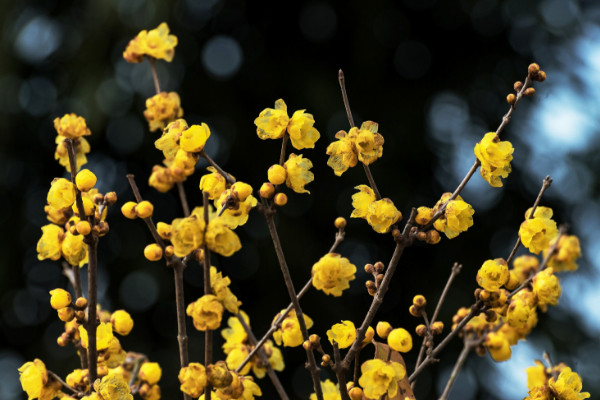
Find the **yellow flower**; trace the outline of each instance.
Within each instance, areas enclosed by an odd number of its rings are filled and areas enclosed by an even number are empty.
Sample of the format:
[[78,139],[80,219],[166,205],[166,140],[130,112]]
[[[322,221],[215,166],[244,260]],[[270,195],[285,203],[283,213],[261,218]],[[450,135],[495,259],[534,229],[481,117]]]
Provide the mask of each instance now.
[[[221,272],[217,272],[217,270],[214,266],[210,266],[210,281],[212,290],[214,294],[220,302],[224,305],[226,309],[232,313],[237,314],[239,310],[241,303],[229,288],[231,282],[229,278],[223,276]],[[209,228],[210,230],[210,223]]]
[[[558,240],[559,240],[555,253],[551,257],[548,262],[548,266],[553,268],[555,272],[568,271],[573,271],[578,269],[577,260],[581,255],[581,250],[579,240],[576,235],[561,235]],[[549,250],[550,249],[545,249],[543,254],[545,258]],[[554,241],[550,244],[553,245]]]
[[535,387],[542,386],[547,384],[548,378],[546,374],[546,369],[542,362],[538,360],[535,360],[536,365],[526,369],[527,377],[527,385],[529,389],[534,389]]
[[532,289],[537,298],[538,303],[544,311],[545,309],[544,305],[554,305],[558,304],[558,299],[560,298],[562,290],[558,277],[554,275],[552,268],[547,268],[540,272],[533,278]]
[[536,314],[535,304],[531,302],[530,298],[520,295],[516,295],[511,300],[506,313],[506,321],[511,327],[522,330],[529,330],[532,319],[532,314]]
[[100,362],[99,360],[100,365],[106,365],[107,368],[116,368],[120,366],[125,360],[127,355],[122,348],[118,339],[113,336],[108,342],[108,346],[103,352],[104,361]]
[[520,284],[524,283],[529,277],[536,273],[539,268],[539,261],[537,257],[529,255],[521,255],[523,256],[516,257],[513,262],[513,270],[516,275],[518,279]]
[[52,400],[57,396],[60,391],[61,385],[57,382],[49,378],[45,365],[41,360],[36,359],[32,362],[27,362],[18,369],[20,377],[21,386],[28,396],[28,399]]
[[359,129],[357,128],[352,128],[349,133],[350,136],[356,136],[355,143],[355,148],[358,154],[358,158],[363,164],[368,165],[374,162],[374,161],[382,156],[382,148],[384,141],[383,137],[377,132],[378,128],[378,124],[371,121],[364,121]]
[[64,230],[55,224],[49,224],[42,227],[42,235],[37,244],[36,250],[38,253],[38,259],[41,260],[47,259],[56,260],[60,259],[61,255],[61,243],[64,236]]
[[[75,152],[76,160],[76,170],[79,170],[83,165],[87,163],[87,158],[85,154],[90,153],[90,147],[89,142],[84,138],[82,137],[78,139],[73,139],[73,144]],[[67,147],[65,143],[66,137],[58,135],[55,140],[55,142],[57,145],[55,152],[55,159],[58,160],[60,165],[66,168],[67,171],[70,172],[70,164]]]
[[367,221],[376,232],[381,233],[387,233],[392,225],[402,218],[402,214],[397,209],[391,200],[387,198],[370,203],[367,213]]
[[91,131],[87,128],[85,119],[84,118],[73,113],[65,114],[63,117],[54,119],[54,126],[58,134],[66,138],[76,139],[91,134]]
[[67,376],[65,380],[68,385],[77,389],[84,392],[87,391],[89,383],[87,382],[88,378],[88,370],[76,369]]
[[329,144],[326,150],[326,154],[330,156],[327,163],[334,171],[337,176],[341,176],[348,168],[353,167],[357,164],[358,160],[357,154],[355,150],[354,138],[350,136],[344,131],[338,131],[334,137],[338,140]]
[[145,103],[146,109],[143,114],[149,124],[149,131],[163,130],[167,124],[183,116],[183,109],[181,108],[179,95],[175,92],[161,92],[147,99]]
[[312,266],[312,283],[315,288],[333,296],[338,297],[342,295],[343,290],[349,288],[349,282],[355,278],[356,266],[351,264],[347,258],[342,257],[338,254],[334,253],[329,253],[324,256],[316,263]]
[[253,381],[252,377],[244,376],[239,376],[243,386],[243,391],[241,395],[238,399],[243,400],[254,400],[254,396],[262,396],[262,392],[259,386]]
[[579,375],[572,371],[570,367],[566,367],[561,372],[556,381],[552,377],[549,381],[549,387],[558,399],[563,400],[582,400],[590,397],[590,394],[586,392],[581,392],[582,388],[582,381]]
[[415,218],[415,222],[420,225],[427,225],[433,217],[434,213],[434,209],[427,207],[419,207],[417,210],[417,214]]
[[495,361],[500,362],[510,359],[512,352],[508,340],[501,334],[497,332],[490,332],[487,336],[484,342],[484,346],[486,346],[491,356]]
[[330,342],[332,345],[334,341],[338,343],[339,348],[346,348],[352,345],[352,344],[356,338],[356,329],[354,323],[351,321],[343,321],[338,324],[334,324],[331,329],[327,331],[327,335]]
[[[110,346],[113,335],[112,326],[110,323],[100,322],[96,329],[96,345],[98,350],[102,350],[106,349]],[[82,346],[87,349],[88,347],[88,334],[86,328],[83,326],[79,326],[79,333]]]
[[64,209],[73,205],[75,201],[75,190],[73,184],[68,180],[64,178],[53,179],[51,186],[47,196],[47,201],[50,207],[56,210]]
[[210,166],[206,168],[211,173],[202,176],[200,182],[199,187],[201,191],[208,192],[210,200],[218,199],[221,195],[226,189],[226,180],[214,167]]
[[396,396],[398,389],[398,382],[406,376],[406,369],[399,363],[391,361],[389,363],[379,359],[372,359],[364,362],[361,367],[361,376],[359,379],[359,384],[364,390],[364,395],[369,399],[378,399],[385,394],[391,399]]
[[146,362],[142,364],[142,365],[139,371],[139,377],[150,385],[156,384],[160,379],[162,375],[162,370],[159,364],[155,362]]
[[369,207],[376,199],[374,192],[369,186],[365,185],[359,185],[354,188],[360,191],[352,196],[352,205],[354,209],[351,215],[351,218],[367,218]]
[[236,252],[241,249],[241,243],[239,238],[236,233],[227,226],[222,218],[215,218],[209,222],[206,232],[205,240],[207,245],[210,250],[222,255],[223,256],[228,257],[232,255]]
[[51,296],[50,301],[52,309],[58,310],[65,307],[71,305],[71,297],[70,293],[63,289],[54,289],[49,292]]
[[[298,319],[295,310],[292,309],[283,320],[278,330],[273,333],[273,338],[278,345],[282,344],[287,347],[297,347],[303,343],[303,338]],[[303,314],[304,320],[308,330],[313,324],[312,319],[305,314]],[[274,322],[279,316],[278,314],[274,319]]]
[[182,132],[182,135],[180,139],[180,146],[182,150],[192,153],[196,153],[202,151],[211,133],[209,127],[204,122],[200,125],[193,125],[186,130]]
[[[339,385],[332,382],[332,381],[328,379],[324,382],[320,382],[322,390],[324,400],[341,400],[341,395],[339,389]],[[317,400],[316,393],[312,393],[309,398],[309,400]]]
[[[224,222],[229,228],[234,229],[241,225],[244,225],[248,219],[250,210],[257,205],[257,199],[250,194],[243,200],[240,200],[235,208],[226,208],[221,217]],[[214,201],[215,209],[220,210],[225,203],[227,199],[232,193],[233,186],[232,189],[225,190],[218,199]],[[237,185],[243,182],[236,182]]]
[[313,126],[315,122],[312,114],[305,113],[304,110],[295,111],[287,127],[287,131],[289,135],[293,147],[299,150],[306,148],[314,148],[315,142],[320,138],[320,134]]
[[173,160],[178,150],[180,149],[179,142],[183,132],[188,129],[187,122],[183,119],[177,119],[176,121],[169,123],[163,132],[160,138],[155,141],[155,147],[162,152],[166,160]]
[[186,310],[186,314],[192,317],[195,328],[200,331],[215,330],[220,326],[224,309],[223,305],[219,301],[216,296],[208,294],[203,296],[196,301],[189,304]]
[[203,392],[207,382],[205,367],[201,364],[192,362],[187,367],[181,368],[178,377],[181,384],[180,389],[183,392],[194,398],[198,398]]
[[514,149],[511,143],[507,141],[500,141],[495,132],[488,132],[480,142],[476,144],[474,151],[475,155],[481,164],[480,172],[482,177],[493,187],[502,187],[503,185],[501,178],[506,178],[511,171],[511,167],[510,163],[513,159],[512,155]]
[[257,127],[257,133],[260,139],[266,140],[267,139],[278,139],[283,137],[286,131],[286,129],[290,120],[287,111],[287,107],[285,103],[282,99],[278,99],[275,103],[275,109],[267,108],[263,110],[255,120],[254,123]]
[[128,383],[121,374],[117,373],[110,373],[102,378],[97,391],[104,400],[133,400]]
[[143,30],[133,39],[129,43],[123,54],[124,59],[128,62],[133,63],[142,62],[145,55],[157,59],[162,59],[168,62],[172,61],[174,54],[174,49],[178,42],[177,37],[169,34],[169,28],[167,24],[163,22],[156,28],[149,31]]
[[117,310],[112,313],[110,320],[114,331],[120,335],[124,336],[129,334],[133,328],[134,322],[130,315],[127,311],[123,310]]
[[87,192],[91,190],[95,186],[97,182],[97,178],[94,173],[87,169],[85,169],[78,172],[75,180],[77,188],[82,192]]
[[308,170],[313,166],[311,161],[305,158],[301,155],[290,154],[288,160],[283,164],[287,172],[286,185],[297,193],[311,193],[303,187],[314,180],[314,174]]
[[189,217],[176,219],[171,222],[172,230],[171,241],[174,247],[174,254],[179,257],[184,257],[204,244],[204,235],[205,223],[203,218],[193,214]]
[[61,249],[62,255],[69,264],[73,266],[77,265],[81,266],[85,265],[88,261],[88,256],[87,245],[83,242],[84,237],[81,235],[74,235],[67,231],[61,244]]
[[412,337],[408,331],[402,328],[392,329],[387,338],[388,344],[393,350],[405,353],[411,351],[413,344]]
[[[228,318],[228,328],[224,328],[221,332],[222,337],[224,338],[226,342],[223,345],[224,352],[227,354],[233,349],[239,345],[247,342],[248,337],[246,332],[243,326],[237,316],[233,316]],[[240,313],[244,319],[249,326],[249,317],[244,311],[240,311]],[[213,269],[215,267],[211,267],[211,276]],[[235,367],[229,367],[233,369],[237,368],[237,364]],[[211,284],[212,282],[212,276],[211,278]]]
[[521,225],[519,231],[519,236],[524,246],[529,249],[532,253],[537,254],[541,251],[549,248],[551,243],[558,235],[557,223],[551,219],[553,213],[551,209],[546,207],[537,207],[532,218],[527,218],[531,211],[530,208],[526,213],[526,219]]
[[478,271],[476,279],[479,285],[486,290],[492,292],[498,291],[500,288],[508,282],[510,275],[506,261],[499,257],[498,259],[485,261]]
[[[467,203],[458,195],[455,200],[449,201],[443,215],[434,222],[434,228],[440,232],[443,232],[450,239],[455,238],[459,233],[467,230],[473,225],[473,221],[472,217],[474,213],[472,206]],[[446,193],[438,203],[435,208],[436,209],[445,202],[444,197],[449,198],[450,193]]]

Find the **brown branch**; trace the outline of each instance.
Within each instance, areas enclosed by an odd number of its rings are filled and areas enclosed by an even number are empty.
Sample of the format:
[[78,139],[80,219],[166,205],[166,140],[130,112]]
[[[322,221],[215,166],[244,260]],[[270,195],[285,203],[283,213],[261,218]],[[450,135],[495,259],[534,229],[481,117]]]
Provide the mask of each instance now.
[[[204,191],[203,192],[203,215],[205,226],[205,234],[203,247],[203,251],[204,259],[203,257],[204,291],[204,296],[212,294],[212,290],[210,278],[210,269],[211,265],[210,256],[210,251],[206,242],[206,232],[208,228],[209,220],[209,209],[208,211],[209,203],[209,193]],[[212,364],[212,353],[213,341],[212,330],[208,329],[205,332],[205,366]],[[204,392],[205,399],[210,400],[211,398],[211,385],[206,385]]]
[[[533,218],[534,213],[540,202],[543,195],[547,188],[551,187],[552,180],[550,176],[546,176],[543,181],[542,186],[535,201],[530,213],[529,214],[526,219]],[[520,236],[519,236],[510,254],[506,260],[506,263],[509,264],[513,259],[518,249],[521,242]]]
[[190,213],[189,204],[188,206],[187,196],[186,196],[184,187],[182,182],[177,182],[177,185],[178,193],[182,206],[183,212],[185,217],[189,217]]
[[131,373],[131,376],[128,384],[133,393],[133,391],[132,387],[137,379],[139,371],[143,362],[147,361],[147,356],[143,355],[136,358],[135,362],[134,367]]
[[48,370],[47,369],[47,374],[53,379],[60,383],[62,386],[70,391],[77,397],[82,397],[86,394],[82,392],[81,392],[69,385],[58,375],[52,371]]
[[[258,352],[258,356],[263,364],[266,366],[267,372],[273,384],[281,399],[285,400],[289,400],[289,397],[286,392],[277,375],[273,369],[267,357],[262,349]],[[249,341],[254,347],[257,343],[257,340],[249,325],[248,325],[240,312],[236,316],[240,322],[244,329],[247,335]]]
[[368,165],[362,163],[365,173],[369,182],[370,186],[373,190],[377,200],[381,200],[382,198],[380,193],[378,189],[373,176]]
[[340,69],[338,73],[338,79],[340,86],[343,98],[343,101],[346,112],[348,119],[351,128],[355,127],[354,121],[352,115],[350,108],[346,90],[345,83],[345,79],[343,71]]
[[341,398],[343,400],[350,400],[348,392],[346,379],[345,374],[345,370],[342,364],[338,343],[334,339],[333,343],[334,357],[334,364],[333,368],[335,372],[338,381]]
[[235,178],[226,172],[210,157],[208,155],[203,149],[199,154],[199,156],[203,157],[207,162],[217,170],[217,172],[223,176],[229,184],[232,184],[236,182]]
[[[304,318],[303,312],[298,299],[291,277],[274,221],[273,216],[275,211],[272,207],[263,211],[266,219],[275,250],[280,266],[289,296],[295,310],[304,341],[309,340],[308,330]],[[318,400],[323,400],[323,395],[320,381],[319,370],[311,347],[306,350],[308,362],[308,368],[311,374],[316,396]]]
[[471,340],[465,340],[464,343],[463,348],[456,362],[442,394],[438,400],[446,400],[455,381],[459,373],[467,359],[469,352],[474,349],[475,345]]
[[151,66],[152,75],[154,83],[156,94],[159,94],[161,91],[159,83],[158,75],[156,67],[156,59],[152,57],[147,58]]
[[282,139],[282,145],[280,153],[279,164],[279,165],[283,166],[285,161],[286,151],[287,144],[289,137],[289,136],[286,131]]
[[[155,225],[151,217],[143,218],[143,220],[146,224],[155,241],[163,250],[166,246],[164,242],[158,233]],[[138,187],[135,181],[135,176],[132,174],[127,174],[126,177],[127,178],[131,188],[138,203],[144,201],[141,195]]]

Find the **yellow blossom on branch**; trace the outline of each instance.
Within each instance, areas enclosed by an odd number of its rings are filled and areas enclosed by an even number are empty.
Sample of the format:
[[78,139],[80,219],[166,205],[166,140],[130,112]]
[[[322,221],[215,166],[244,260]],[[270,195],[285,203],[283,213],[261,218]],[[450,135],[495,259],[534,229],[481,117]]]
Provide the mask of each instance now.
[[[581,255],[580,243],[578,237],[574,235],[561,235],[558,240],[556,251],[550,258],[548,262],[548,266],[553,268],[554,272],[569,271],[574,271],[578,269],[577,260]],[[545,258],[549,250],[550,249],[546,249],[543,253]],[[554,240],[551,244],[554,244]]]
[[523,245],[533,253],[538,254],[542,251],[549,248],[551,243],[558,235],[558,229],[555,221],[551,219],[553,213],[551,208],[538,206],[535,211],[532,218],[528,218],[531,211],[529,208],[526,213],[526,219],[521,225],[519,231],[519,236]]
[[[341,400],[341,395],[339,389],[339,385],[332,382],[331,380],[327,379],[326,381],[320,382],[324,400]],[[315,393],[312,393],[309,398],[309,400],[317,400],[317,397]]]
[[537,298],[538,304],[543,311],[545,311],[547,305],[554,305],[558,304],[558,299],[560,298],[562,290],[558,277],[554,273],[553,268],[547,268],[540,272],[533,278],[532,285],[533,292]]
[[[237,314],[239,310],[239,306],[242,304],[232,292],[229,287],[231,281],[229,277],[223,276],[221,272],[218,272],[214,266],[210,266],[210,283],[214,294],[227,310],[233,314]],[[210,223],[209,225],[209,232],[210,230]]]
[[192,362],[187,366],[181,369],[179,373],[178,378],[181,384],[180,389],[183,392],[194,398],[198,398],[202,394],[207,383],[206,372],[205,367],[199,363]]
[[127,311],[123,310],[117,310],[112,313],[110,320],[113,327],[114,332],[118,333],[120,335],[124,336],[129,334],[133,328],[134,322],[130,315]]
[[365,185],[359,185],[354,188],[360,191],[352,196],[352,205],[354,209],[351,215],[351,218],[366,218],[368,213],[369,206],[376,201],[376,198],[374,192],[369,186]]
[[171,241],[174,247],[174,254],[179,257],[184,257],[204,244],[204,235],[205,223],[203,218],[193,214],[190,217],[174,219],[171,225],[172,229]]
[[[98,350],[103,350],[108,348],[113,337],[112,325],[110,323],[100,322],[96,328],[96,345]],[[81,341],[81,345],[87,349],[88,347],[88,332],[84,326],[79,326],[79,333]]]
[[[295,310],[292,309],[283,320],[278,330],[273,333],[273,338],[278,345],[282,344],[287,347],[295,347],[300,346],[303,342],[302,331],[301,333],[299,322]],[[311,328],[313,324],[312,319],[305,314],[303,314],[304,319],[307,329]],[[274,319],[275,322],[279,317],[279,313]]]
[[146,109],[143,113],[149,124],[149,130],[151,131],[162,130],[170,123],[183,116],[183,110],[181,107],[179,95],[175,92],[161,92],[147,99],[145,103]]
[[161,378],[162,374],[162,370],[159,364],[155,362],[144,362],[141,367],[139,371],[139,378],[146,382],[150,385],[156,384]]
[[42,236],[37,243],[36,251],[38,252],[38,259],[41,260],[47,259],[56,260],[60,259],[61,255],[61,243],[64,237],[64,230],[58,226],[53,224],[47,224],[41,228],[42,232]]
[[133,39],[128,44],[123,54],[124,59],[128,62],[133,63],[143,62],[144,56],[148,56],[157,59],[162,59],[168,62],[172,61],[174,54],[174,49],[178,42],[177,37],[169,34],[169,28],[167,24],[163,22],[156,28],[149,31],[143,30]]
[[519,282],[519,284],[523,284],[529,277],[536,273],[539,268],[539,261],[537,257],[530,255],[521,255],[523,256],[516,257],[513,262],[513,270]]
[[561,400],[583,400],[590,397],[590,393],[586,392],[581,392],[582,388],[582,381],[579,375],[572,371],[570,367],[565,367],[556,380],[552,377],[549,381],[549,387],[556,397]]
[[[450,239],[457,237],[460,233],[465,231],[474,224],[472,217],[474,213],[472,206],[467,203],[458,195],[454,200],[449,201],[444,211],[443,215],[434,222],[434,228],[440,232],[442,232]],[[452,195],[449,193],[445,193],[434,209],[437,210]]]
[[133,400],[128,383],[121,374],[117,373],[110,373],[102,378],[98,387],[97,391],[103,399],[108,400]]
[[349,133],[349,137],[355,137],[355,148],[357,152],[359,160],[365,165],[369,165],[382,156],[382,147],[384,143],[383,136],[378,133],[378,124],[372,121],[364,121],[359,129],[357,128],[352,128]]
[[66,232],[63,239],[61,243],[61,252],[63,257],[69,264],[73,266],[77,265],[82,266],[88,262],[88,248],[84,241],[84,237],[81,235],[74,235],[69,232]]
[[409,332],[405,329],[401,328],[397,328],[392,330],[389,334],[387,338],[388,344],[393,350],[405,353],[411,351],[413,344],[412,337]]
[[288,160],[284,163],[284,167],[287,172],[286,185],[297,193],[311,193],[304,188],[306,185],[314,180],[314,174],[309,170],[313,166],[312,162],[301,155],[290,154]]
[[486,290],[492,292],[498,291],[500,288],[508,282],[510,276],[507,264],[505,260],[499,257],[498,259],[485,261],[478,271],[476,279],[479,285]]
[[155,141],[155,147],[162,152],[166,160],[170,160],[174,159],[177,152],[180,148],[179,143],[183,132],[188,129],[187,122],[183,119],[177,119],[177,120],[168,124],[164,130],[160,138]]
[[397,362],[392,361],[386,362],[380,359],[366,360],[361,366],[361,375],[359,379],[359,384],[364,390],[364,395],[369,399],[377,399],[386,394],[389,398],[393,398],[397,394],[399,386],[398,382],[405,377],[406,373],[404,366]]
[[527,377],[527,385],[530,390],[538,386],[542,386],[547,384],[548,378],[546,372],[546,368],[540,360],[535,360],[536,365],[526,369]]
[[27,394],[29,400],[35,399],[46,400],[51,400],[60,392],[61,384],[49,378],[45,365],[40,359],[36,359],[32,362],[27,362],[18,369],[20,382],[23,389]]
[[185,151],[191,153],[196,153],[202,151],[211,133],[209,128],[207,124],[203,123],[200,125],[193,125],[187,129],[183,131],[180,140],[180,148]]
[[58,134],[66,138],[76,139],[91,134],[91,132],[87,127],[86,122],[84,118],[73,113],[69,114],[65,114],[62,118],[55,118],[54,122],[54,126]]
[[337,342],[339,348],[346,348],[352,345],[352,344],[356,338],[356,329],[354,323],[351,321],[342,321],[341,323],[333,325],[330,330],[327,331],[327,335],[330,343]]
[[511,356],[512,352],[508,341],[506,337],[500,333],[496,332],[490,332],[487,336],[484,342],[484,346],[489,350],[490,355],[495,361],[499,362],[508,360]]
[[64,209],[73,205],[75,201],[75,190],[73,184],[68,180],[64,178],[57,178],[52,181],[51,187],[48,193],[47,197],[47,201],[50,207],[56,210]]
[[356,267],[346,258],[342,257],[338,254],[334,253],[329,253],[324,256],[316,263],[312,266],[312,284],[316,289],[321,290],[325,293],[338,297],[342,295],[343,290],[349,288],[349,282],[355,278]]
[[480,172],[482,177],[493,187],[501,187],[503,184],[501,178],[506,178],[511,171],[511,167],[510,163],[513,158],[512,154],[514,149],[511,143],[507,141],[500,141],[495,132],[488,132],[480,142],[476,144],[474,151],[475,155],[481,164]]
[[200,182],[199,187],[201,191],[208,192],[210,200],[217,200],[226,189],[226,180],[214,167],[210,166],[206,168],[210,173],[202,176]]
[[[76,170],[78,170],[87,163],[87,159],[86,154],[90,152],[90,143],[84,138],[82,137],[77,139],[73,139],[73,143],[76,159]],[[58,160],[60,165],[66,168],[67,172],[70,172],[70,164],[67,147],[65,143],[66,137],[57,135],[55,142],[57,146],[55,152],[55,159]]]
[[[220,210],[227,201],[230,196],[233,196],[234,201],[232,206],[226,208],[221,217],[225,223],[229,228],[234,229],[241,225],[243,225],[247,222],[251,209],[257,205],[258,201],[251,193],[253,189],[248,185],[238,181],[231,188],[224,191],[218,199],[214,201],[214,205],[217,210]],[[242,186],[249,188],[250,192],[241,197],[236,189],[236,188]]]
[[223,305],[219,301],[216,296],[209,294],[203,296],[196,301],[189,304],[186,310],[187,315],[193,318],[193,322],[196,329],[201,331],[214,330],[220,326],[224,309]]
[[266,140],[267,139],[278,139],[283,137],[289,122],[289,117],[287,113],[287,107],[285,103],[282,99],[278,99],[275,103],[275,109],[267,108],[263,110],[255,120],[254,123],[257,127],[257,133],[260,139]]
[[228,257],[232,255],[236,252],[241,249],[241,243],[239,238],[236,233],[227,226],[224,219],[219,217],[216,217],[210,221],[207,227],[205,238],[207,246],[210,250],[222,255],[223,256]]
[[369,205],[366,220],[377,233],[387,233],[392,225],[394,224],[402,218],[402,213],[398,210],[390,199],[384,197],[384,199],[373,202]]
[[358,159],[355,149],[354,137],[350,137],[345,131],[340,131],[336,133],[335,137],[337,141],[331,143],[326,150],[326,154],[330,156],[327,163],[334,171],[335,175],[340,176],[349,168],[356,166]]
[[287,129],[293,147],[298,150],[306,148],[314,148],[315,142],[320,138],[320,134],[313,126],[315,122],[312,114],[305,113],[304,110],[299,110],[294,112],[292,117],[288,124]]

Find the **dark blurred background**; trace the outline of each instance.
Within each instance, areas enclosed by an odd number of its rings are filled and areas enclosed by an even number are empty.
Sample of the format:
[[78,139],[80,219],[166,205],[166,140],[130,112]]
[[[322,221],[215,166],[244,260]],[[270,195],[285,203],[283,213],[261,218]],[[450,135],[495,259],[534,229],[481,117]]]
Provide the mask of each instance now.
[[[161,194],[146,185],[152,166],[162,161],[142,114],[144,102],[154,91],[148,63],[129,65],[121,57],[126,44],[142,29],[152,29],[165,20],[179,40],[173,63],[158,62],[162,89],[179,92],[188,123],[207,122],[213,132],[205,150],[232,174],[257,188],[266,178],[266,169],[278,160],[280,142],[258,140],[253,121],[260,111],[283,97],[290,111],[305,109],[314,115],[321,138],[314,149],[301,152],[314,162],[315,181],[308,186],[312,195],[289,193],[289,204],[277,215],[281,238],[298,289],[308,280],[311,267],[333,244],[335,216],[350,217],[352,188],[367,181],[361,168],[352,168],[339,179],[326,164],[325,149],[339,129],[348,129],[337,79],[338,68],[344,69],[355,121],[376,120],[385,139],[384,156],[371,166],[380,190],[407,216],[412,206],[433,205],[443,192],[452,191],[473,162],[473,146],[486,132],[495,130],[508,107],[504,99],[515,81],[524,79],[528,63],[536,60],[548,74],[547,82],[537,85],[536,97],[522,101],[503,136],[515,145],[513,172],[502,189],[491,188],[477,173],[462,195],[476,210],[473,227],[452,241],[445,239],[435,247],[418,244],[406,251],[377,319],[412,330],[420,322],[407,313],[413,295],[423,293],[434,306],[455,261],[465,265],[440,316],[448,328],[455,309],[472,304],[476,270],[485,259],[508,256],[525,210],[532,204],[545,175],[555,179],[542,204],[554,208],[557,222],[566,222],[581,239],[583,254],[578,272],[564,276],[561,303],[544,314],[531,337],[514,347],[512,360],[499,364],[472,354],[450,397],[456,399],[520,399],[527,395],[525,368],[547,350],[555,361],[565,361],[584,378],[584,390],[599,394],[600,272],[599,130],[600,104],[600,6],[596,1],[558,0],[420,0],[265,2],[234,0],[131,0],[77,1],[30,0],[0,2],[0,170],[2,241],[0,290],[0,399],[23,399],[16,368],[37,356],[62,377],[79,365],[72,349],[55,345],[63,326],[49,306],[49,289],[68,286],[57,262],[37,260],[35,248],[46,220],[43,210],[50,181],[65,172],[54,160],[54,118],[70,111],[84,116],[92,132],[88,168],[97,173],[100,192],[117,191],[120,203],[133,199],[124,174],[135,173],[144,197],[155,203],[155,220],[169,222],[183,213],[174,194]],[[163,366],[163,398],[178,398],[175,303],[171,272],[162,264],[145,261],[141,252],[151,239],[142,222],[126,220],[115,206],[109,213],[111,233],[100,241],[99,295],[103,308],[128,310],[135,320],[134,332],[120,340],[125,349],[145,353]],[[289,302],[262,214],[252,213],[248,224],[238,230],[244,248],[230,259],[214,257],[214,263],[230,278],[257,335],[265,333],[274,315]],[[302,302],[306,313],[316,321],[312,331],[323,336],[332,324],[348,318],[359,324],[371,301],[365,290],[364,263],[389,260],[394,246],[389,236],[374,233],[364,220],[350,220],[340,252],[358,267],[356,279],[340,299],[312,290]],[[279,375],[294,398],[307,398],[312,388],[302,349],[283,349],[287,368]],[[442,361],[420,377],[416,395],[421,400],[439,396],[461,345],[457,339],[442,355]],[[186,303],[201,296],[202,280],[198,264],[185,270]],[[202,203],[197,185],[206,163],[184,184],[192,206]],[[202,361],[203,336],[189,325],[191,361]],[[266,400],[277,396],[267,378],[259,381]],[[411,371],[417,350],[406,356]],[[321,377],[335,379],[328,370]]]

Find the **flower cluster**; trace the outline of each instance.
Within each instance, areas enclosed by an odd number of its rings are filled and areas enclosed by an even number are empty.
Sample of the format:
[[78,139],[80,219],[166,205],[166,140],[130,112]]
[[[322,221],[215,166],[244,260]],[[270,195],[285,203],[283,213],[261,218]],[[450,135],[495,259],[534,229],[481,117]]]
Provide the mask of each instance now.
[[[474,213],[472,206],[465,202],[459,194],[451,201],[452,193],[444,193],[433,208],[423,207],[418,208],[415,222],[420,225],[425,226],[429,224],[433,217],[443,207],[443,212],[439,218],[434,221],[433,225],[436,230],[445,234],[450,239],[457,237],[460,233],[465,231],[474,224],[472,217]],[[434,244],[440,241],[436,236],[431,239],[427,236],[428,243]]]
[[334,171],[337,176],[341,176],[348,168],[353,167],[360,161],[365,165],[369,165],[382,156],[384,140],[383,136],[378,133],[378,124],[372,121],[364,121],[360,128],[355,127],[351,128],[349,132],[339,131],[335,136],[338,140],[332,143],[327,147],[326,154],[330,156],[327,163]]
[[402,217],[401,213],[395,206],[391,200],[387,198],[377,200],[374,192],[368,185],[360,185],[355,188],[360,191],[352,196],[354,210],[351,215],[351,218],[361,218],[366,219],[369,224],[377,233],[387,233],[392,225],[399,221]]
[[529,390],[528,395],[524,400],[550,400],[554,399],[577,400],[583,400],[590,397],[590,393],[582,392],[582,381],[579,375],[571,370],[571,368],[562,363],[550,368],[545,367],[541,361],[535,360],[536,365],[531,367],[527,368],[527,385]]

